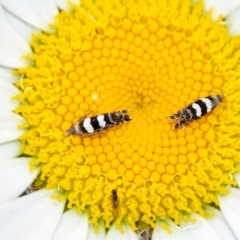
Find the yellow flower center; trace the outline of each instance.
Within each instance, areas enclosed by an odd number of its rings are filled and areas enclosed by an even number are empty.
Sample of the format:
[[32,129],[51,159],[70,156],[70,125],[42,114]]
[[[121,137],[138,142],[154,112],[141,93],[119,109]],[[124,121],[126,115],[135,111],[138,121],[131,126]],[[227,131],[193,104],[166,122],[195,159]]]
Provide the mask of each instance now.
[[[240,71],[239,67],[240,45],[239,37],[230,38],[220,20],[212,23],[210,15],[203,15],[202,3],[192,5],[192,1],[155,2],[144,0],[140,2],[128,1],[97,1],[94,4],[89,0],[81,1],[82,7],[74,6],[72,12],[62,11],[56,18],[52,33],[41,33],[32,37],[33,53],[29,67],[18,71],[25,76],[19,85],[24,91],[19,98],[23,103],[16,111],[24,116],[28,123],[28,132],[21,136],[23,153],[34,157],[34,164],[42,169],[37,183],[50,188],[58,187],[60,192],[64,191],[68,200],[67,208],[76,207],[80,213],[88,209],[90,219],[95,225],[101,217],[108,228],[115,218],[119,224],[124,218],[136,230],[135,222],[141,221],[153,227],[158,217],[171,217],[178,225],[181,214],[188,214],[193,211],[205,215],[204,204],[218,203],[217,194],[225,194],[227,184],[235,184],[230,175],[236,171],[236,164],[239,160],[239,135],[240,125],[236,118],[240,109],[239,79]],[[128,109],[133,119],[129,122],[91,136],[82,136],[84,146],[79,135],[66,136],[65,131],[81,117],[92,111],[88,116]],[[225,98],[221,106],[202,118],[189,124],[185,129],[173,130],[174,122],[166,118],[184,107],[195,99],[224,93]],[[119,210],[114,208],[112,202],[112,190],[116,190],[119,201]]]

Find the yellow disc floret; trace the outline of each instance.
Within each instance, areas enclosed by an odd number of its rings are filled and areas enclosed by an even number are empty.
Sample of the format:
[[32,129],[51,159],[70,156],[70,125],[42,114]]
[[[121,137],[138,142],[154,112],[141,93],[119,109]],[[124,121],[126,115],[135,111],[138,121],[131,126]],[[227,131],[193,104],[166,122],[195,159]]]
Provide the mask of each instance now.
[[[222,19],[212,23],[210,15],[203,15],[202,3],[192,4],[191,0],[159,1],[94,1],[83,0],[80,7],[72,5],[72,12],[63,11],[56,16],[52,33],[40,33],[33,36],[31,43],[33,50],[29,67],[18,71],[25,76],[20,85],[24,92],[18,97],[23,104],[15,110],[28,121],[28,130],[21,138],[23,153],[34,157],[34,163],[41,168],[40,179],[47,188],[57,188],[66,193],[68,201],[67,207],[76,206],[79,212],[89,209],[91,222],[95,224],[102,217],[108,227],[115,218],[119,224],[124,218],[135,229],[135,222],[142,221],[153,227],[158,217],[171,217],[178,225],[181,214],[188,214],[193,211],[205,215],[203,205],[213,203],[218,204],[216,194],[226,194],[226,185],[235,184],[230,175],[236,171],[236,166],[239,161],[239,135],[240,125],[237,119],[240,107],[239,63],[240,51],[240,38],[228,36],[225,26],[220,24]],[[129,115],[133,117],[132,121],[91,136],[66,136],[65,131],[86,114],[90,116],[125,109],[129,110]],[[196,99],[217,94],[224,94],[225,98],[221,106],[202,118],[189,124],[185,129],[173,130],[173,122],[166,119]],[[119,210],[112,206],[112,189],[116,190],[119,200]]]

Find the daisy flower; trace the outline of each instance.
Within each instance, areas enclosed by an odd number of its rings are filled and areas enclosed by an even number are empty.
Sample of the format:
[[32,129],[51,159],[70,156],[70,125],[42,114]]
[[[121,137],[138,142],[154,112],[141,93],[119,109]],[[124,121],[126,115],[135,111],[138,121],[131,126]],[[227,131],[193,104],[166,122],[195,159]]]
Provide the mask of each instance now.
[[[239,32],[240,0],[225,1],[221,0],[195,1],[188,0],[158,1],[147,0],[137,1],[120,1],[88,0],[68,2],[64,0],[1,0],[0,11],[0,168],[0,239],[8,240],[15,239],[33,240],[92,239],[150,239],[179,240],[206,239],[229,240],[240,239],[239,217],[240,197],[239,156],[240,144],[239,137],[240,125],[237,119],[240,107],[240,41]],[[225,96],[219,106],[208,114],[190,123],[183,129],[173,129],[175,122],[167,118],[198,99],[219,94]],[[104,128],[105,124],[102,114],[126,110],[133,120],[105,130],[100,133],[93,133],[96,127]],[[66,131],[78,121],[83,121],[87,134],[65,135]],[[86,116],[96,116],[100,116],[94,125],[85,120]]]

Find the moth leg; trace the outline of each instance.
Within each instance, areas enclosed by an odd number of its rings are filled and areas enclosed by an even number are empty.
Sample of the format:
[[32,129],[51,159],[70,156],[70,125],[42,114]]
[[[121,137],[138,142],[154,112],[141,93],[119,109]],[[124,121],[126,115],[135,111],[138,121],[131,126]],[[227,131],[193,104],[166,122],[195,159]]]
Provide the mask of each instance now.
[[85,152],[85,146],[83,137],[80,133],[79,136],[81,140],[82,145]]
[[98,134],[99,138],[102,138],[104,136],[103,131],[99,131]]
[[182,119],[178,121],[173,128],[175,130],[181,127],[183,127],[182,131],[186,126],[187,125],[192,121],[190,121],[187,119]]
[[91,106],[89,110],[85,115],[81,116],[79,116],[79,120],[77,122],[83,121],[86,117],[92,113],[92,111]]
[[87,116],[92,113],[93,113],[92,108],[92,106],[90,106],[89,109],[89,111],[84,115]]
[[96,135],[97,132],[93,132],[95,133],[85,133],[84,135],[88,137],[90,137]]
[[124,120],[120,120],[122,121],[118,121],[116,124],[116,125],[120,125],[124,123]]
[[91,109],[90,111],[87,112],[84,116],[80,117],[81,118],[77,121],[82,121],[86,118],[88,118],[86,117],[92,113]]
[[180,118],[180,114],[178,111],[177,113],[172,115],[167,118],[170,120],[179,119]]

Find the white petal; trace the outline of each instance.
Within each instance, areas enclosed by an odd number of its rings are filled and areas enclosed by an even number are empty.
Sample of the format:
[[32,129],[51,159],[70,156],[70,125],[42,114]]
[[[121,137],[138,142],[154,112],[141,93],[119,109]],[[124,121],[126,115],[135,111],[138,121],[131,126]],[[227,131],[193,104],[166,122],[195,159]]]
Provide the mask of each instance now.
[[213,7],[213,19],[217,19],[221,14],[224,17],[228,16],[231,12],[235,10],[240,4],[240,0],[227,0],[229,1],[223,0],[204,0],[204,6],[206,11],[210,11]]
[[73,240],[78,239],[85,240],[87,239],[88,229],[88,218],[86,214],[80,215],[77,213],[76,209],[73,209],[68,211],[63,214],[60,221],[55,233],[54,232],[53,240]]
[[29,162],[30,158],[23,157],[21,158],[10,159],[2,160],[0,162],[0,190],[1,188],[0,195],[0,203],[1,203],[14,199],[22,194],[32,183],[37,176],[38,172],[38,169],[34,169],[33,171],[30,171],[30,166]]
[[0,235],[0,239],[9,240],[21,239],[24,240],[51,240],[54,232],[62,214],[64,206],[64,202],[62,201],[55,200],[51,198],[56,192],[54,191],[40,190],[28,195],[16,199],[5,203],[0,205],[0,224],[1,228]]
[[106,235],[105,227],[104,227],[103,223],[100,223],[99,226],[97,234],[96,232],[95,232],[92,224],[89,224],[88,233],[88,235],[87,240],[104,240]]
[[25,132],[24,130],[18,129],[18,125],[25,123],[25,121],[21,116],[9,111],[2,109],[0,109],[0,144],[3,143],[19,139],[19,136]]
[[0,67],[0,78],[5,81],[8,81],[9,83],[13,83],[17,81],[19,78],[19,76],[15,76],[12,74],[13,70],[12,68],[8,68],[1,66]]
[[125,233],[120,232],[118,228],[113,224],[107,233],[106,238],[106,240],[113,240],[117,239],[118,240],[138,240],[138,236],[137,235],[128,225],[124,224],[122,225],[124,232]]
[[[0,6],[0,58],[0,65],[7,67],[14,68],[18,68],[23,67],[27,65],[27,62],[21,58],[22,55],[26,55],[27,53],[31,52],[30,46],[25,41],[17,32],[12,26],[7,19],[1,5]],[[19,4],[16,5],[19,6]]]
[[232,35],[238,35],[240,32],[240,23],[239,25],[240,19],[240,7],[238,8],[230,14],[228,18],[227,19],[229,33]]
[[201,240],[205,239],[218,240],[226,240],[220,236],[220,235],[204,218],[199,215],[195,214],[192,214],[191,218],[192,217],[197,220],[195,223],[185,223],[185,227],[183,227],[187,229],[184,232],[184,234],[186,238],[186,240]]
[[19,139],[19,136],[23,134],[25,132],[24,130],[14,129],[2,130],[1,126],[0,129],[1,132],[0,137],[0,144],[3,143],[9,142],[12,141]]
[[32,33],[38,33],[40,32],[39,29],[36,28],[29,24],[28,24],[20,19],[10,12],[8,10],[4,9],[5,14],[11,24],[24,39],[29,44],[31,39]]
[[16,157],[21,154],[20,143],[20,141],[11,141],[13,142],[3,143],[5,144],[0,144],[0,161],[6,159],[10,159]]
[[[68,1],[64,0],[56,0],[56,2],[57,6],[61,9],[69,10],[70,8],[70,4],[69,6]],[[81,4],[80,3],[80,1],[78,0],[70,0],[69,2],[73,3],[77,5]]]
[[19,104],[19,102],[15,99],[16,100],[12,100],[12,97],[15,96],[20,93],[19,89],[18,89],[13,85],[12,84],[7,82],[8,81],[2,81],[4,80],[0,79],[0,109],[4,109],[10,111],[14,110]]
[[234,178],[237,182],[239,187],[240,185],[240,173],[235,173],[234,176]]
[[4,7],[24,21],[38,28],[43,30],[47,30],[48,28],[48,24],[52,22],[54,17],[58,12],[56,4],[54,0],[40,0],[42,1],[36,0],[1,0],[1,3]]
[[221,235],[223,239],[232,240],[237,240],[229,226],[221,212],[217,209],[212,207],[208,207],[210,211],[215,215],[213,216],[215,217],[206,219],[215,230]]
[[240,229],[239,225],[240,219],[240,190],[235,188],[229,188],[229,195],[225,196],[219,195],[220,207],[221,210],[223,215],[237,238],[238,239],[240,239]]
[[25,122],[24,118],[19,115],[7,110],[1,109],[0,110],[0,126],[2,126],[4,128],[12,127],[16,127],[18,125],[25,123]]
[[157,223],[156,227],[154,228],[152,236],[152,240],[186,240],[185,236],[184,235],[184,230],[182,230],[176,226],[173,226],[173,224],[169,225],[170,229],[171,229],[171,233],[169,233],[162,227],[160,223]]

